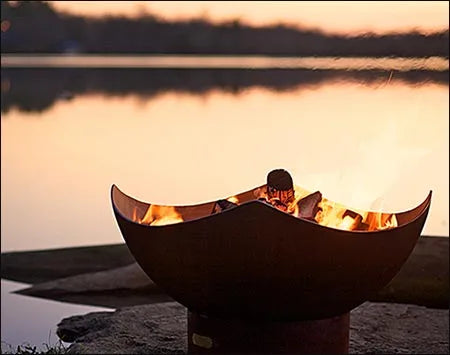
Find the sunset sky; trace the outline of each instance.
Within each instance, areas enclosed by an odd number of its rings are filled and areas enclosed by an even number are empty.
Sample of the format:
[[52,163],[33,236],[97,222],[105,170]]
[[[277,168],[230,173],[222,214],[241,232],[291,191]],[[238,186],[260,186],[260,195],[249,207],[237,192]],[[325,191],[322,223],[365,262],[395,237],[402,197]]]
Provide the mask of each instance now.
[[296,1],[183,1],[50,1],[56,9],[78,14],[101,16],[107,14],[133,16],[147,12],[158,15],[168,20],[189,18],[202,16],[214,21],[221,21],[238,18],[243,22],[254,25],[272,24],[280,22],[337,33],[358,33],[371,31],[376,33],[397,32],[409,31],[414,29],[424,32],[430,32],[447,29],[449,25],[449,1]]

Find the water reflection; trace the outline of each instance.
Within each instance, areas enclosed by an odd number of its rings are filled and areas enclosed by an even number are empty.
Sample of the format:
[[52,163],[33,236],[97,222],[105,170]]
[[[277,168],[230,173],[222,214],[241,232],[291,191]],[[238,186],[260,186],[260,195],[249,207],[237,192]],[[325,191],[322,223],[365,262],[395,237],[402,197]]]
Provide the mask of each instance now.
[[356,208],[369,209],[377,198],[384,197],[383,209],[387,211],[402,211],[415,206],[424,199],[430,189],[434,191],[431,209],[424,233],[434,235],[448,235],[448,113],[448,86],[428,83],[417,86],[393,81],[380,85],[367,85],[351,82],[333,82],[282,92],[256,87],[247,88],[239,96],[215,89],[201,96],[167,91],[148,101],[136,95],[106,97],[99,94],[80,96],[68,101],[59,101],[44,113],[24,112],[14,109],[3,115],[2,126],[2,250],[24,250],[122,242],[121,237],[112,215],[108,189],[113,182],[132,196],[159,204],[193,204],[228,196],[263,183],[267,172],[276,167],[288,168],[298,185],[310,190],[320,189],[326,197]]
[[[57,344],[59,339],[56,334],[56,326],[63,318],[71,316],[75,314],[85,314],[90,312],[103,311],[112,311],[112,309],[100,307],[81,306],[18,295],[11,292],[26,287],[30,285],[1,279],[1,330],[2,352],[10,350],[10,345],[14,350],[21,344],[28,343],[32,346],[36,346],[37,350],[47,350],[46,345],[52,346]],[[67,347],[70,344],[64,343]]]
[[357,69],[336,70],[331,68],[318,70],[284,69],[257,70],[233,69],[214,70],[210,69],[175,69],[171,70],[165,69],[76,69],[72,68],[32,69],[2,69],[2,92],[1,109],[3,113],[15,107],[23,111],[45,111],[59,100],[69,100],[82,94],[103,94],[109,96],[135,95],[145,100],[167,92],[202,94],[217,90],[238,94],[250,88],[262,87],[276,91],[310,90],[317,86],[340,81],[352,82],[363,85],[371,85],[376,88],[391,83],[402,83],[418,86],[433,83],[448,85],[449,75],[447,62],[447,70],[437,71],[424,67],[419,70],[398,71],[391,69]]

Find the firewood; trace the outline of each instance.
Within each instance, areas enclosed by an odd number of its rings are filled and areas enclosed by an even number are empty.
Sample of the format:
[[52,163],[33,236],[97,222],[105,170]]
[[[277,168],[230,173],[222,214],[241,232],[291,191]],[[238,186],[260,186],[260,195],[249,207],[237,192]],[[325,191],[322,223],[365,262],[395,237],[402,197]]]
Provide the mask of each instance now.
[[267,200],[273,205],[278,208],[278,206],[284,209],[283,204],[287,210],[287,207],[295,200],[295,194],[293,186],[293,181],[291,175],[285,170],[281,169],[277,169],[271,171],[267,176]]
[[318,205],[322,199],[322,195],[319,190],[301,199],[296,203],[299,209],[299,213],[298,217],[315,221],[315,217],[320,208]]
[[289,207],[277,198],[273,198],[269,201],[268,201],[271,205],[282,211],[287,212],[288,208]]
[[354,221],[352,225],[351,231],[352,230],[357,230],[361,228],[362,216],[358,213],[348,209],[344,212],[343,217],[344,219],[346,216],[350,216]]
[[227,200],[222,199],[217,201],[216,201],[213,207],[212,214],[224,211],[225,210],[238,206],[238,205],[234,203]]
[[364,231],[368,231],[369,229],[369,224],[362,222],[361,221],[356,229],[357,230]]
[[348,209],[344,212],[343,217],[344,219],[347,215],[351,217],[355,220],[359,220],[358,224],[362,220],[362,216],[358,213]]

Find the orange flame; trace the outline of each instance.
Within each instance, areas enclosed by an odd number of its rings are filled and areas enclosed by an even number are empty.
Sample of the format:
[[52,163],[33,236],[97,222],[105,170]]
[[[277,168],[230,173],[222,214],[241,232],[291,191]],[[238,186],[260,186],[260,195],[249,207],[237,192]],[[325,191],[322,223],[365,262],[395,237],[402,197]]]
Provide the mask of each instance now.
[[239,204],[240,201],[239,200],[237,196],[232,196],[226,199],[226,200],[233,203],[238,204]]
[[183,221],[182,216],[176,211],[175,207],[171,206],[166,206],[150,205],[147,211],[142,219],[140,221],[136,216],[136,210],[134,210],[133,216],[138,222],[142,224],[157,225],[165,225],[179,223]]
[[337,227],[337,228],[345,230],[353,230],[357,228],[357,219],[352,217],[348,215],[344,217]]
[[319,224],[330,227],[346,230],[365,230],[369,231],[382,230],[397,227],[398,223],[395,214],[390,214],[379,212],[365,212],[357,210],[353,210],[356,217],[346,214],[347,208],[334,202],[328,201],[327,199],[323,198],[319,205],[321,209],[316,215],[315,219]]
[[364,221],[368,226],[368,231],[378,230],[382,230],[397,227],[398,223],[395,214],[389,214],[378,212],[368,212],[366,217]]
[[350,216],[343,216],[348,209],[324,198],[322,198],[322,201],[318,203],[319,210],[315,217],[318,224],[325,226],[346,230],[350,230],[354,229],[355,220]]
[[[395,214],[391,214],[379,212],[368,212],[356,210],[350,210],[344,206],[328,200],[326,198],[322,198],[318,205],[319,209],[314,218],[317,223],[324,226],[345,230],[358,230],[371,231],[388,229],[398,227],[398,222]],[[142,219],[138,218],[136,206],[133,211],[133,221],[143,224],[153,225],[165,225],[183,222],[181,214],[172,206],[168,206],[150,205]],[[295,185],[295,199],[288,207],[284,206],[284,211],[296,217],[300,216],[298,201],[311,193]],[[267,201],[267,193],[265,188],[261,188],[254,191],[255,198],[265,198]],[[231,203],[240,204],[238,196],[232,196],[226,199]]]
[[[362,213],[355,211],[355,217],[345,213],[349,210],[346,207],[323,198],[318,204],[319,210],[315,217],[316,222],[321,225],[344,230],[356,230],[362,220]],[[309,195],[309,191],[305,190],[298,186],[294,186],[295,196],[294,200],[287,208],[287,213],[299,218],[300,214],[300,210],[297,203],[303,198]],[[260,198],[265,198],[267,201],[267,193],[265,189],[257,189],[255,192],[255,197]]]

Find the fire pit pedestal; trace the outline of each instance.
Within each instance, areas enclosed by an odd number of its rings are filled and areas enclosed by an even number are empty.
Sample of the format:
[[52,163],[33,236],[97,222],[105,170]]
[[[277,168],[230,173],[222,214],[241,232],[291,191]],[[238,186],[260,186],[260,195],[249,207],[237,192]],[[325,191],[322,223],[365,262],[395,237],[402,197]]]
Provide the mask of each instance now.
[[220,319],[188,311],[188,353],[222,354],[233,353],[265,353],[278,354],[282,353],[297,354],[337,354],[348,353],[349,345],[349,313],[327,319],[304,321],[266,321],[235,319]]

